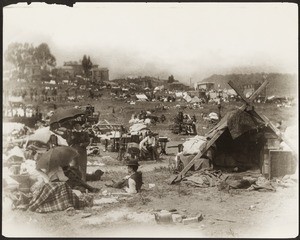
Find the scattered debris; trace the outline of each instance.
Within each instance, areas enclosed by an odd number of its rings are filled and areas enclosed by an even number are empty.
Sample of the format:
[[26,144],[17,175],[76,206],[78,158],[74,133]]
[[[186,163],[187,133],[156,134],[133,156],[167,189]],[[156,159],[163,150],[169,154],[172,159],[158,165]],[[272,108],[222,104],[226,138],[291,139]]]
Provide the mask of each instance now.
[[82,218],[87,218],[93,215],[90,213],[83,213],[81,217]]
[[94,199],[94,205],[98,205],[110,203],[115,203],[120,202],[116,199],[118,198],[115,198],[111,197],[113,198],[108,198]]
[[176,222],[181,223],[183,219],[181,215],[179,214],[172,214],[172,218],[173,222]]
[[184,225],[188,225],[187,224],[199,222],[203,220],[203,218],[202,214],[199,214],[198,216],[190,218],[183,219],[182,221]]

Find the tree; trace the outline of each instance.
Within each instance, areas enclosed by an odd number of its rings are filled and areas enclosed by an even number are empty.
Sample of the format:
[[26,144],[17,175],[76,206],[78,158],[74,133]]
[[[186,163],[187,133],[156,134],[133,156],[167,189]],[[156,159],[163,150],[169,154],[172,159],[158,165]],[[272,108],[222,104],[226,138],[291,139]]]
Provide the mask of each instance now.
[[32,64],[34,61],[34,52],[35,50],[33,46],[27,43],[21,44],[23,43],[19,43],[15,42],[17,43],[11,43],[7,48],[4,55],[5,55],[5,60],[8,62],[12,63],[19,72],[20,74],[24,74],[25,66],[28,64]]
[[89,55],[88,57],[85,55],[84,54],[82,61],[82,65],[85,76],[87,77],[89,76],[89,72],[92,68],[93,64],[91,61]]
[[45,43],[43,43],[36,47],[34,53],[34,57],[35,63],[39,64],[39,65],[44,69],[48,66],[54,67],[56,64],[56,60],[54,56],[52,54],[50,50],[48,45]]
[[17,43],[11,43],[7,48],[4,55],[5,55],[5,60],[8,62],[12,63],[17,69],[19,73],[19,75],[24,75],[24,73],[26,65],[38,64],[45,69],[47,65],[48,66],[55,66],[56,64],[56,60],[54,56],[52,54],[47,44],[45,43],[40,44],[38,47],[35,47],[31,44],[27,43],[21,44],[23,43],[19,43],[15,42]]
[[168,83],[173,83],[175,80],[173,75],[172,75],[168,77]]

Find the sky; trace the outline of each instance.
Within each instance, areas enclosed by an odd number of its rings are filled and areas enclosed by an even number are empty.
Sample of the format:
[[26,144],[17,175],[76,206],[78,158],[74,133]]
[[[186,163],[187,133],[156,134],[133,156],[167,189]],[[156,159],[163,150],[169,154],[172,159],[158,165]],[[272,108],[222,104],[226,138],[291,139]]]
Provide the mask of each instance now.
[[298,74],[298,9],[296,4],[290,3],[143,3],[78,3],[71,7],[53,4],[35,3],[29,5],[25,3],[6,6],[3,10],[3,46],[4,52],[10,42],[29,42],[36,46],[43,42],[47,42],[57,61],[57,65],[62,65],[64,61],[78,61],[85,54],[90,56],[93,63],[109,68],[110,79],[131,76],[153,76],[165,79],[172,74],[177,80],[187,83],[192,82],[198,82],[213,74],[245,73],[258,72],[276,72]]

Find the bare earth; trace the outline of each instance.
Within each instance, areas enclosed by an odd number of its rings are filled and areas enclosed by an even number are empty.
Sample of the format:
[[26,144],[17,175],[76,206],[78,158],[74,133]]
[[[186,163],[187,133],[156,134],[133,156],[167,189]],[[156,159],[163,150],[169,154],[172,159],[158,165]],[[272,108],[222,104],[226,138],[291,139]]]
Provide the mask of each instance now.
[[[9,210],[7,202],[3,202],[3,217],[2,227],[4,236],[11,237],[131,237],[228,237],[232,238],[253,237],[274,237],[289,238],[295,237],[299,234],[298,201],[298,182],[286,187],[278,187],[275,192],[265,192],[241,190],[219,191],[217,187],[203,188],[187,186],[183,183],[170,185],[166,182],[170,177],[169,162],[177,150],[172,148],[166,150],[170,156],[164,156],[162,162],[141,162],[140,169],[143,173],[144,184],[142,192],[134,196],[112,195],[101,195],[106,189],[108,193],[119,192],[114,189],[105,187],[104,182],[113,179],[117,180],[126,175],[126,167],[116,160],[107,163],[99,158],[99,162],[105,164],[100,166],[88,166],[88,172],[100,168],[105,172],[101,181],[89,183],[94,186],[103,188],[100,194],[95,194],[94,199],[101,200],[95,207],[69,212],[65,211],[45,214],[41,214],[27,211]],[[190,217],[202,214],[204,220],[186,225],[182,223],[164,224],[158,224],[155,220],[153,212],[160,209],[170,210],[175,208],[180,214]],[[175,145],[184,140],[185,136],[174,136],[167,129],[167,125],[160,124],[154,127],[163,137],[164,133],[173,140],[168,145]],[[274,114],[285,117],[287,123],[295,108]],[[130,110],[123,116],[127,124],[131,113]],[[115,159],[116,154],[101,152],[102,157],[108,155]],[[111,109],[101,115],[109,119]],[[175,115],[176,111],[172,111],[169,116]],[[148,184],[156,184],[151,189]],[[119,112],[118,107],[114,111]],[[200,114],[199,109],[196,114]]]

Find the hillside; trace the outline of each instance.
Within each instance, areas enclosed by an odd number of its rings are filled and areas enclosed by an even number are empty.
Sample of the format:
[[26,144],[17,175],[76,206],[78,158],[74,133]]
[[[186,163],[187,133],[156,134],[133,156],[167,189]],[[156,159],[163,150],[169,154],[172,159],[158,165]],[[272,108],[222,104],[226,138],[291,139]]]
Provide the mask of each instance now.
[[269,73],[268,74],[264,73],[256,73],[252,74],[240,74],[218,75],[213,75],[207,78],[202,80],[202,82],[211,82],[215,83],[215,89],[219,84],[221,89],[226,88],[231,88],[227,83],[231,80],[237,84],[235,85],[241,86],[245,84],[252,84],[258,82],[263,83],[264,79],[269,81],[269,85],[267,87],[267,95],[269,96],[273,95],[284,96],[296,96],[298,87],[296,75],[289,74]]

